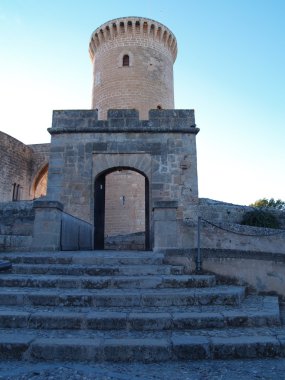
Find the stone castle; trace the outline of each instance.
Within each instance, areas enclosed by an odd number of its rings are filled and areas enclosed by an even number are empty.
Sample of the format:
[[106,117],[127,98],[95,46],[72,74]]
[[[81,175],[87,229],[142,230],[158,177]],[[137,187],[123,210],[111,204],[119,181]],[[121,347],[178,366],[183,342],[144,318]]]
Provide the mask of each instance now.
[[198,191],[196,137],[199,130],[196,126],[193,110],[174,109],[173,66],[178,50],[174,34],[162,24],[146,18],[127,17],[109,21],[94,31],[90,43],[90,53],[94,69],[92,110],[59,110],[53,112],[50,144],[25,145],[4,133],[0,134],[0,272],[0,347],[0,359],[33,361],[134,362],[163,362],[179,360],[243,358],[285,356],[284,330],[280,310],[284,310],[285,246],[285,213],[278,215],[283,229],[260,228],[241,225],[242,216],[252,208],[199,198]]
[[199,130],[196,126],[193,110],[178,110],[174,108],[173,67],[177,53],[177,42],[173,33],[165,26],[157,21],[140,17],[125,17],[106,22],[92,33],[89,48],[93,69],[92,110],[65,110],[53,112],[50,144],[26,145],[1,132],[1,149],[0,202],[1,228],[0,233],[2,250],[36,250],[99,249],[114,248],[185,252],[197,249],[197,221],[198,216],[219,226],[214,227],[204,222],[201,238],[201,249],[214,249],[275,252],[279,253],[284,251],[283,235],[266,235],[265,239],[259,237],[260,229],[239,225],[242,217],[249,208],[198,198],[196,136]]

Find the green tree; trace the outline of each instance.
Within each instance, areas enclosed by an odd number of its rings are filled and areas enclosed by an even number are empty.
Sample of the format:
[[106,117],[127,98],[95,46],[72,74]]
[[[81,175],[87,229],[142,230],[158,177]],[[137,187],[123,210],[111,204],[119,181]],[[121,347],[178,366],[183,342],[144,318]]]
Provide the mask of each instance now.
[[274,198],[269,199],[263,198],[264,199],[260,199],[251,204],[250,205],[250,206],[260,208],[274,208],[280,210],[285,210],[285,202],[280,199],[275,200]]

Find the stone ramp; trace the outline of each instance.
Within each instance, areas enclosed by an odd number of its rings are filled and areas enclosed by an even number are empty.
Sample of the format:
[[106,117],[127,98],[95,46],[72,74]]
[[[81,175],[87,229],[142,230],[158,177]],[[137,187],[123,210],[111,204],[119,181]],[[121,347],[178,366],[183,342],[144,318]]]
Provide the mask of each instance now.
[[246,296],[245,287],[217,285],[213,275],[196,275],[184,273],[184,267],[165,264],[163,255],[150,252],[139,252],[89,251],[87,252],[21,253],[1,254],[0,259],[10,259],[14,264],[10,271],[0,273],[0,359],[81,361],[98,362],[106,361],[121,362],[130,362],[134,361],[151,362],[199,359],[245,358],[260,357],[285,356],[285,330],[280,324],[279,302],[277,297]]

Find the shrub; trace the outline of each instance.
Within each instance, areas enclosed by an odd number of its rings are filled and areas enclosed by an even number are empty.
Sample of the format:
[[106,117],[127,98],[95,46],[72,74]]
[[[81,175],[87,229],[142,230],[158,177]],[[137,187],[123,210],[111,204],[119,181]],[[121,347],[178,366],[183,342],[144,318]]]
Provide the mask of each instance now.
[[276,228],[280,228],[280,224],[278,220],[273,214],[268,211],[257,209],[255,209],[255,210],[247,212],[243,217],[243,219],[241,223],[242,225],[246,225],[258,227],[273,228],[278,229]]
[[263,208],[267,207],[268,208],[273,208],[279,210],[285,210],[285,202],[280,199],[275,200],[274,198],[268,199],[264,198],[256,201],[252,204],[249,205],[253,207]]

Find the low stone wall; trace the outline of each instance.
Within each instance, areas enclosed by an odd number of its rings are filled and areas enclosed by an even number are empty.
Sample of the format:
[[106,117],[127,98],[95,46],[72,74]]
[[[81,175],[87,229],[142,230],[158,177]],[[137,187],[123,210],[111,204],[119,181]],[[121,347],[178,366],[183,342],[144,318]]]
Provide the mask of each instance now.
[[[189,220],[197,220],[198,216],[200,216],[205,219],[217,223],[235,223],[240,224],[242,220],[245,213],[255,210],[255,208],[250,206],[245,206],[228,203],[205,198],[199,198],[199,203],[196,205],[190,205],[190,213]],[[270,211],[278,219],[281,228],[285,230],[285,211],[277,210],[273,208],[266,208],[263,210]]]
[[114,250],[144,250],[145,248],[145,233],[143,232],[140,232],[136,233],[124,235],[109,236],[105,238],[105,249]]
[[23,250],[28,250],[31,245],[33,229],[34,220],[35,216],[32,201],[17,201],[15,202],[10,202],[0,203],[0,251]]
[[32,235],[34,218],[35,216],[33,208],[33,201],[16,201],[14,202],[8,202],[0,203],[0,235],[21,235],[25,236]]
[[8,252],[9,251],[30,251],[30,250],[32,243],[32,236],[11,235],[0,235],[0,251]]
[[85,221],[64,212],[63,211],[63,205],[59,202],[51,200],[47,198],[43,198],[34,201],[35,216],[35,220],[33,234],[33,240],[31,250],[53,251],[66,250],[88,250],[93,248],[93,226]]
[[71,215],[64,213],[61,206],[58,202],[51,202],[43,198],[36,201],[21,201],[0,203],[0,251],[25,250],[25,251],[34,250],[89,250],[93,248],[93,226],[90,224]]
[[[210,224],[202,220],[200,227],[200,248],[215,249],[240,250],[258,252],[268,252],[285,254],[285,230],[255,227],[229,223]],[[191,223],[188,225],[180,225],[181,248],[197,248],[197,224]]]
[[[247,285],[259,293],[278,294],[281,298],[285,300],[285,254],[277,254],[266,252],[254,252],[238,250],[227,250],[201,249],[202,269],[207,272],[212,272],[223,277],[225,279],[235,279],[238,284]],[[168,250],[166,253],[166,260],[168,263],[185,265],[186,270],[190,273],[195,271],[195,263],[197,252],[196,248],[187,250]]]

